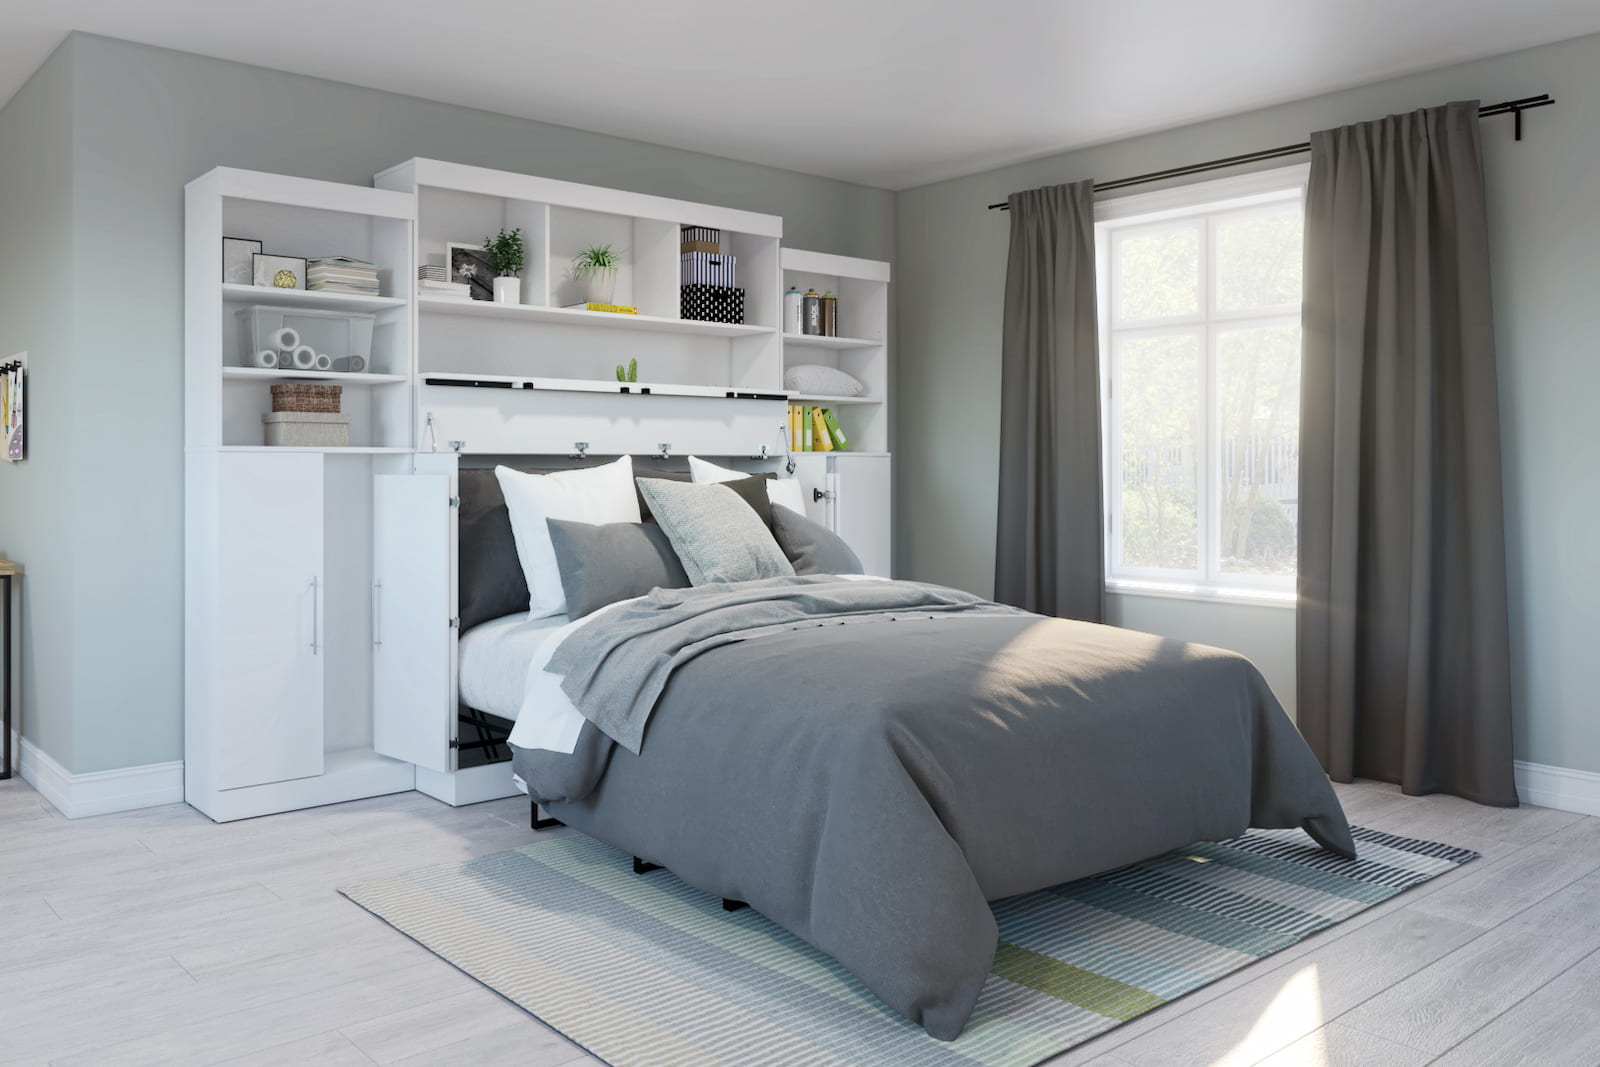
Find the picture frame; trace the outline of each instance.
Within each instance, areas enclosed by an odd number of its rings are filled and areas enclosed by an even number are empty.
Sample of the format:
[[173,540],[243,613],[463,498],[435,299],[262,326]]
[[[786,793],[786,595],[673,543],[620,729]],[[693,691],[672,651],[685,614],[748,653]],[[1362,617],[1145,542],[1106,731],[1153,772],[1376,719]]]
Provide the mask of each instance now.
[[307,262],[305,258],[257,254],[252,255],[252,277],[254,286],[293,290],[305,290]]
[[259,240],[224,236],[222,240],[222,279],[225,284],[235,284],[250,285],[254,284],[254,273],[253,256],[263,252],[263,243]]
[[489,260],[488,253],[482,246],[464,243],[450,242],[446,244],[446,258],[449,271],[449,282],[468,284],[471,299],[481,301],[492,301],[495,272]]

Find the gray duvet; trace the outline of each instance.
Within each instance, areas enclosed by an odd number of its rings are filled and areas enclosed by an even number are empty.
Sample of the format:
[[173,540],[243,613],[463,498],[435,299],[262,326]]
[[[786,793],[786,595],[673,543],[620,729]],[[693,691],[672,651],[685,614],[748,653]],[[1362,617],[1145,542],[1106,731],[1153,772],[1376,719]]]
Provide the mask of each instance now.
[[[988,973],[998,936],[988,902],[1094,874],[1202,840],[1225,840],[1255,827],[1302,827],[1321,845],[1347,857],[1355,854],[1345,817],[1321,769],[1252,664],[1232,653],[1105,626],[1038,617],[934,587],[809,577],[734,586],[693,589],[654,610],[654,622],[585,626],[550,663],[589,720],[572,755],[517,748],[514,765],[535,798],[571,826],[656,863],[709,893],[744,901],[849,967],[885,1002],[945,1040],[959,1035]],[[595,727],[596,718],[623,734],[637,720],[642,741],[636,754]],[[757,585],[771,587],[768,596],[738,596]],[[772,600],[788,605],[774,621]]]

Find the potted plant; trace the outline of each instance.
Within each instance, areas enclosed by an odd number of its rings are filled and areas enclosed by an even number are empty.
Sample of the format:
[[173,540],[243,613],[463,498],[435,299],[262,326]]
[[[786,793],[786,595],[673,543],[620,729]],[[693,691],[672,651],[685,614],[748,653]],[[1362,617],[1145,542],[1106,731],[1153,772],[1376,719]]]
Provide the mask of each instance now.
[[623,254],[609,244],[584,248],[573,258],[573,275],[581,285],[585,301],[589,303],[608,304],[613,303],[614,289],[618,270],[623,260]]
[[519,304],[521,291],[520,277],[525,265],[525,248],[520,227],[508,233],[502,228],[494,238],[485,238],[484,247],[491,267],[496,275],[493,282],[494,301],[503,304]]

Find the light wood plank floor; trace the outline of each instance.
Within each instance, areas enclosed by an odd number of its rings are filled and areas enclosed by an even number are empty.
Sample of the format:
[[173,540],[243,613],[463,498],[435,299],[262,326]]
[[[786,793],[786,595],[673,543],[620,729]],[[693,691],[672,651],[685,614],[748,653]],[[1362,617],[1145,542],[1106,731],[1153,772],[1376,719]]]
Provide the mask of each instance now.
[[[0,783],[0,1063],[75,1065],[170,1064],[455,1064],[548,1067],[599,1063],[565,1039],[334,893],[337,885],[522,845],[532,840],[521,799],[454,810],[415,793],[220,826],[182,805],[73,822],[63,819],[23,782]],[[1364,783],[1339,789],[1353,823],[1477,849],[1485,857],[1057,1058],[1051,1067],[1173,1067],[1177,1065],[1414,1065],[1600,1065],[1600,820],[1545,809],[1489,810],[1449,797],[1408,798],[1387,785]]]

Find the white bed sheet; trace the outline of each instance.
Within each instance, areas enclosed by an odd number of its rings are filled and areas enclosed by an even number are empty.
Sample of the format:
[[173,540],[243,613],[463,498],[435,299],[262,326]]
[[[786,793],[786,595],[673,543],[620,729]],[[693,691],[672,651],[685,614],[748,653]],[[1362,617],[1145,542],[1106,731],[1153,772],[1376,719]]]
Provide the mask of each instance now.
[[482,623],[463,634],[459,641],[458,687],[461,701],[468,706],[514,721],[518,717],[524,702],[530,664],[544,639],[570,621],[563,615],[530,619],[528,611]]

